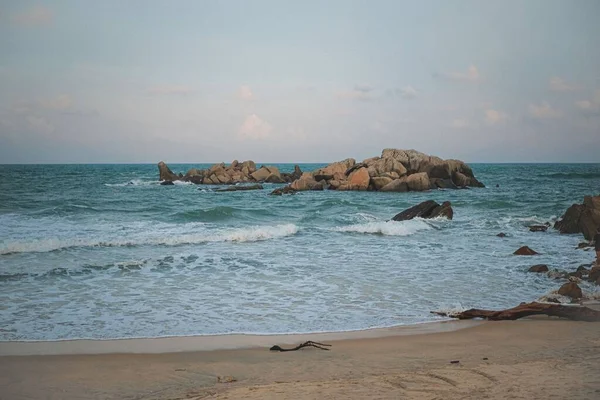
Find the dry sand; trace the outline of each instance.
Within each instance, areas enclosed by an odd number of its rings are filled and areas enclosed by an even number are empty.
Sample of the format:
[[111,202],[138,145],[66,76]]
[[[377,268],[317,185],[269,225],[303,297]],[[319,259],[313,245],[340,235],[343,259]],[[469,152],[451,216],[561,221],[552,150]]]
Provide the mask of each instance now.
[[[271,352],[264,348],[166,353],[162,354],[125,354],[6,356],[0,357],[0,400],[36,399],[377,399],[600,399],[600,323],[576,322],[545,318],[537,318],[519,321],[487,322],[455,331],[358,339],[334,340],[331,352],[313,349],[284,353]],[[230,383],[217,383],[218,376],[233,376],[238,380]],[[3,353],[10,353],[10,349],[4,344]],[[460,364],[450,364],[450,360],[460,360]],[[273,345],[279,337],[271,337]]]

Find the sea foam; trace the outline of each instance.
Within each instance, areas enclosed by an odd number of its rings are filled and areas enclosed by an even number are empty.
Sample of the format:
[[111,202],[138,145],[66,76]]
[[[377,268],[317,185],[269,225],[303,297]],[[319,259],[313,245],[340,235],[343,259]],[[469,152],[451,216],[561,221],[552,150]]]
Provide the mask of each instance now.
[[394,221],[377,221],[358,224],[334,228],[334,231],[350,233],[356,233],[377,234],[389,236],[407,236],[412,235],[422,230],[431,229],[431,228],[428,224],[421,220],[413,220],[411,221],[404,221],[400,222]]

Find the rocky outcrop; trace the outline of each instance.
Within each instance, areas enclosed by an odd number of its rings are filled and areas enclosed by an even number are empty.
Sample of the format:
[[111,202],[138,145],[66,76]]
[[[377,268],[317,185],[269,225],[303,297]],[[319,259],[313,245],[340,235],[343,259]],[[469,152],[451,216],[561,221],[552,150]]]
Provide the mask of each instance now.
[[554,224],[554,228],[560,231],[560,233],[583,233],[586,240],[593,240],[598,228],[600,228],[600,195],[595,196],[585,196],[584,199],[583,204],[575,204],[569,207],[561,219]]
[[[381,156],[366,159],[358,164],[355,159],[350,158],[327,165],[312,172],[313,177],[316,182],[322,182],[327,189],[344,191],[351,190],[363,191],[367,190],[389,192],[423,191],[433,189],[453,189],[467,187],[481,187],[485,186],[475,178],[471,168],[463,162],[458,160],[444,160],[438,157],[428,155],[414,150],[384,149]],[[299,188],[307,185],[299,184],[294,186]],[[306,176],[298,179],[307,180]]]
[[449,219],[453,219],[453,210],[450,202],[446,201],[440,205],[436,202],[432,200],[428,200],[403,211],[392,218],[393,221],[401,221],[410,220],[418,217],[426,219],[440,217],[445,217]]
[[161,161],[158,165],[160,181],[175,181],[179,180],[198,184],[221,185],[228,185],[242,183],[260,183],[264,182],[271,183],[291,183],[302,176],[302,172],[297,164],[292,173],[281,173],[277,167],[273,166],[262,166],[258,169],[253,161],[249,160],[241,163],[235,159],[229,166],[224,163],[214,164],[209,168],[204,170],[195,168],[190,169],[185,175],[180,174],[178,175],[174,174],[165,163]]
[[421,191],[433,189],[450,189],[485,186],[474,177],[471,167],[459,160],[445,160],[413,150],[383,149],[381,156],[369,158],[358,163],[352,158],[332,163],[309,173],[303,173],[297,165],[292,173],[281,173],[275,166],[262,166],[257,169],[255,163],[250,161],[239,162],[235,160],[228,166],[223,163],[213,165],[207,170],[192,169],[183,176],[174,175],[163,162],[159,163],[160,180],[183,180],[199,184],[207,184],[218,185],[245,182],[290,183],[289,187],[297,191],[327,189],[345,191],[371,191],[394,192]]
[[179,180],[179,176],[178,176],[172,172],[166,164],[162,161],[161,160],[158,164],[159,174],[159,180],[162,181],[172,181]]

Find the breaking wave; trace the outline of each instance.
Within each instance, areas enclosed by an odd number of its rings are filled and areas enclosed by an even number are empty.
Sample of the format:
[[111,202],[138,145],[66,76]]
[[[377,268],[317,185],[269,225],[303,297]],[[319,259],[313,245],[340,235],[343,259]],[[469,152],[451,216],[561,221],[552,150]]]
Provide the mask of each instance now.
[[432,227],[423,221],[415,219],[416,220],[398,222],[394,221],[382,221],[370,222],[334,228],[334,231],[348,233],[356,233],[377,234],[387,236],[409,236],[423,230],[431,229]]
[[6,255],[15,253],[48,252],[72,248],[85,247],[129,247],[151,245],[175,246],[189,244],[198,244],[214,242],[251,242],[281,238],[298,233],[298,228],[294,223],[274,226],[257,226],[200,233],[167,235],[159,237],[144,237],[137,239],[113,239],[109,240],[68,238],[70,239],[50,238],[25,242],[16,241],[0,244],[0,255]]

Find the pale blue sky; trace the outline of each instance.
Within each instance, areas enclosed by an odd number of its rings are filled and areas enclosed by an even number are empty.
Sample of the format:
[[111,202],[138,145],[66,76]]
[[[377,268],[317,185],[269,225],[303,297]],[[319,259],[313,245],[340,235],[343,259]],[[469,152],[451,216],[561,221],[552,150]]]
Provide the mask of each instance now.
[[383,147],[414,148],[428,153],[475,162],[600,162],[600,1],[593,1],[266,1],[0,1],[0,163],[29,162],[209,162],[251,159],[267,162],[326,162],[348,157],[360,159],[379,154]]

